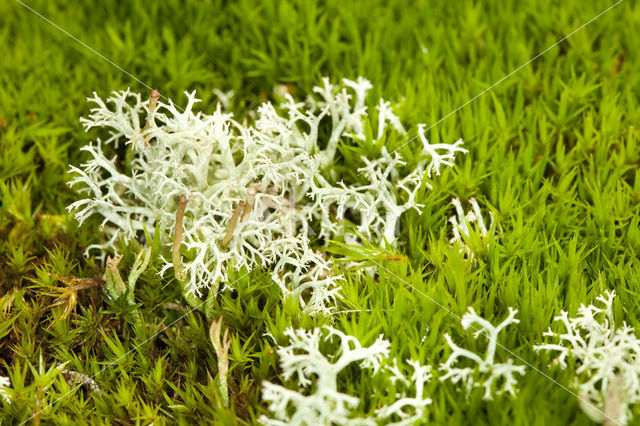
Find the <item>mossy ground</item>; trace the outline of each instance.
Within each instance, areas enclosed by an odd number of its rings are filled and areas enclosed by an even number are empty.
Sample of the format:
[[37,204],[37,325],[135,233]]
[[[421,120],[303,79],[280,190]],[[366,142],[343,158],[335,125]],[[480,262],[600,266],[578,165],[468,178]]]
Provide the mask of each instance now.
[[[252,423],[266,410],[259,397],[261,380],[279,381],[276,355],[265,331],[280,337],[287,326],[308,327],[330,323],[370,344],[380,332],[392,340],[392,355],[438,365],[448,354],[443,334],[448,331],[461,346],[476,347],[472,334],[462,331],[459,321],[428,298],[461,316],[469,305],[490,321],[500,322],[511,305],[519,310],[520,325],[510,327],[500,343],[565,386],[571,386],[574,368],[563,371],[548,367],[549,358],[532,350],[561,308],[572,312],[607,289],[616,289],[615,318],[636,327],[640,321],[640,154],[638,122],[640,9],[631,0],[622,3],[429,131],[430,141],[452,142],[462,137],[470,153],[432,182],[434,189],[421,195],[424,211],[403,216],[400,247],[394,251],[336,248],[332,251],[383,265],[376,279],[347,271],[339,310],[363,310],[322,319],[304,316],[294,303],[284,302],[264,271],[255,271],[235,284],[237,292],[221,294],[216,306],[232,336],[230,385],[233,409],[222,409],[215,381],[217,362],[208,338],[208,323],[200,313],[184,314],[186,304],[174,279],[157,277],[158,255],[170,247],[156,247],[152,267],[140,279],[135,296],[146,327],[134,333],[129,307],[108,302],[100,286],[103,267],[82,252],[102,237],[97,217],[79,227],[64,208],[79,196],[66,185],[68,165],[84,161],[79,148],[96,135],[84,133],[77,119],[91,107],[84,100],[93,90],[103,95],[128,87],[145,93],[148,89],[12,0],[0,2],[0,307],[0,374],[12,378],[13,402],[0,405],[2,423],[36,422],[62,424]],[[274,85],[285,84],[302,98],[324,75],[336,80],[364,75],[374,83],[370,109],[378,96],[390,99],[410,132],[405,140],[388,140],[391,149],[414,136],[417,122],[430,125],[611,5],[613,1],[449,1],[445,2],[383,1],[262,1],[71,2],[32,0],[29,5],[163,95],[182,102],[182,91],[197,89],[203,110],[215,108],[214,88],[235,91],[232,108],[240,116],[273,96]],[[459,387],[433,379],[427,391],[434,401],[425,420],[435,424],[523,424],[559,425],[588,423],[574,395],[529,368],[516,397],[482,401],[480,389],[467,399]],[[474,265],[448,244],[453,196],[467,201],[472,195],[493,212],[500,231]],[[64,319],[65,304],[53,308],[57,293],[76,277],[96,284],[78,292],[77,307]],[[65,362],[65,368],[94,376],[102,394],[69,385],[55,368]],[[377,384],[375,377],[344,377],[344,387],[368,400]],[[343,143],[341,162],[334,167],[348,173],[351,157],[376,148]],[[140,247],[130,244],[121,265],[125,274]],[[399,152],[410,159],[419,141],[413,141]]]

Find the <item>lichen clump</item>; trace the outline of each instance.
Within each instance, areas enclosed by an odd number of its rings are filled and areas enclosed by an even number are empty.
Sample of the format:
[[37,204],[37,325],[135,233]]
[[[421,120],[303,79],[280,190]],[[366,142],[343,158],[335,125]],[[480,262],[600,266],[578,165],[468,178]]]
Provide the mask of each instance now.
[[[97,105],[82,122],[86,130],[96,127],[108,130],[108,138],[95,140],[82,149],[90,153],[90,160],[79,167],[70,168],[75,177],[71,181],[85,197],[69,206],[80,223],[95,214],[103,219],[102,226],[108,237],[105,243],[90,247],[103,253],[116,251],[115,243],[121,235],[128,240],[142,237],[157,226],[169,239],[176,231],[176,215],[179,200],[188,199],[181,226],[182,265],[176,265],[176,259],[164,259],[163,273],[174,266],[187,296],[199,296],[204,289],[218,289],[220,283],[228,283],[230,271],[267,266],[284,295],[296,298],[308,313],[328,313],[338,296],[340,276],[333,274],[330,262],[312,241],[315,236],[328,240],[338,238],[352,243],[358,241],[354,228],[363,236],[374,241],[393,243],[400,216],[409,209],[421,210],[415,195],[425,182],[425,175],[438,174],[442,166],[451,166],[457,152],[465,152],[461,143],[429,145],[424,134],[424,126],[417,127],[423,148],[409,168],[398,154],[381,149],[378,158],[360,157],[359,178],[338,176],[334,169],[340,141],[366,141],[365,119],[373,120],[365,105],[367,93],[373,86],[364,78],[354,81],[343,79],[343,86],[337,88],[326,79],[305,102],[296,102],[288,93],[277,107],[268,102],[258,107],[253,124],[241,123],[219,105],[211,115],[194,111],[195,93],[187,93],[188,103],[182,112],[171,100],[163,103],[157,93],[148,100],[130,90],[114,93],[105,101],[96,95],[88,100]],[[393,132],[404,136],[405,130],[387,102],[381,98],[376,110],[377,136],[369,136],[375,141]],[[119,157],[114,152],[127,152]]]

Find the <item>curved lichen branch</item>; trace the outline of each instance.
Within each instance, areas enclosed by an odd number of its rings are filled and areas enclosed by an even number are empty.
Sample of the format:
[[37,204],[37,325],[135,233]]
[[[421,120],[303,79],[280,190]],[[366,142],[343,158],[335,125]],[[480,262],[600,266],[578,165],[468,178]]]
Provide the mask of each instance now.
[[[430,144],[425,135],[425,124],[418,124],[418,136],[423,145],[423,149],[421,154],[430,158],[430,161],[426,168],[427,175],[430,179],[432,172],[439,176],[441,166],[453,167],[455,159],[456,152],[465,153],[463,154],[469,153],[467,149],[460,147],[464,144],[461,138],[453,144]],[[444,153],[439,152],[444,150]]]
[[[468,394],[475,387],[483,387],[485,392],[483,398],[489,400],[493,398],[494,388],[497,395],[508,393],[513,396],[515,395],[517,382],[515,375],[523,375],[526,367],[519,365],[514,365],[512,359],[507,359],[506,363],[495,363],[495,354],[499,333],[510,324],[516,324],[520,322],[515,317],[518,311],[510,307],[508,317],[502,322],[497,327],[478,315],[473,308],[469,307],[467,312],[462,318],[461,324],[465,330],[473,326],[475,330],[473,335],[476,339],[481,335],[485,336],[488,340],[487,348],[483,357],[469,350],[457,346],[448,334],[444,335],[446,341],[452,350],[448,360],[440,365],[440,370],[445,373],[439,380],[449,380],[453,383],[463,383]],[[452,367],[462,359],[466,359],[475,363],[476,367]]]

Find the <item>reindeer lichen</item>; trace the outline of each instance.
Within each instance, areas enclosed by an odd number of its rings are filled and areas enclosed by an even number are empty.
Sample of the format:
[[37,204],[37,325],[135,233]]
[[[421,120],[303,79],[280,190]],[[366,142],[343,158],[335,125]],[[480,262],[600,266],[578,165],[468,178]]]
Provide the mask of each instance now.
[[[366,96],[372,85],[366,79],[344,80],[343,87],[335,87],[326,79],[305,102],[297,102],[286,92],[284,102],[277,107],[268,102],[258,107],[254,125],[240,124],[219,105],[212,115],[194,111],[195,93],[187,93],[188,103],[182,111],[172,101],[162,102],[155,91],[148,101],[129,91],[115,93],[105,101],[96,95],[89,100],[97,105],[81,122],[87,130],[96,127],[108,130],[107,140],[98,139],[83,148],[91,159],[79,167],[72,167],[73,181],[85,197],[68,206],[80,223],[93,215],[100,217],[108,240],[88,249],[116,253],[115,242],[121,235],[128,239],[143,238],[144,232],[157,226],[174,240],[172,259],[163,259],[162,274],[172,267],[191,306],[205,290],[216,291],[221,283],[229,283],[229,271],[270,266],[273,278],[285,296],[296,298],[308,313],[329,313],[336,299],[341,277],[332,273],[333,266],[311,242],[313,234],[328,239],[348,235],[347,221],[356,220],[359,234],[376,241],[394,243],[400,216],[409,209],[421,209],[415,198],[426,174],[439,173],[441,166],[452,166],[456,152],[466,152],[459,141],[452,145],[442,144],[429,145],[420,126],[423,153],[408,173],[399,154],[382,151],[380,158],[361,158],[360,181],[347,182],[333,170],[340,140],[365,140]],[[377,108],[378,139],[388,132],[406,133],[387,101],[381,100]],[[127,152],[123,159],[109,153],[123,144]],[[327,138],[320,126],[326,122],[330,127]]]

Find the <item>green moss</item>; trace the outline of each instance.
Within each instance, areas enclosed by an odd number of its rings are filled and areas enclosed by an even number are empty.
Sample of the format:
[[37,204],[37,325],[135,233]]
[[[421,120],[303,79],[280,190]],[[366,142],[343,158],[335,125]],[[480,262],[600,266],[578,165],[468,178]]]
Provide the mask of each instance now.
[[[100,263],[83,255],[86,247],[103,239],[97,219],[78,227],[63,208],[79,196],[66,186],[68,166],[85,160],[79,148],[96,135],[83,133],[77,119],[89,110],[85,99],[94,90],[103,95],[126,87],[145,92],[146,88],[13,1],[0,2],[0,239],[0,375],[11,377],[13,403],[0,402],[2,424],[26,421],[37,412],[42,423],[252,423],[267,410],[259,398],[261,380],[280,381],[273,341],[263,334],[269,331],[281,344],[285,327],[311,327],[330,323],[370,344],[380,332],[392,341],[392,355],[436,365],[446,359],[445,331],[462,346],[474,346],[474,340],[443,307],[461,316],[469,305],[494,324],[506,316],[508,305],[518,309],[521,322],[502,337],[501,343],[564,386],[570,386],[574,367],[564,372],[547,366],[549,360],[532,349],[561,308],[572,313],[606,289],[616,289],[615,319],[636,326],[640,323],[640,238],[639,109],[638,39],[635,35],[640,10],[625,2],[428,131],[431,141],[453,142],[462,136],[470,153],[430,182],[435,190],[421,193],[422,213],[410,212],[403,217],[398,250],[333,246],[333,254],[382,264],[377,277],[345,271],[340,312],[326,319],[305,316],[294,301],[285,300],[265,270],[237,272],[236,293],[222,292],[207,305],[212,319],[222,315],[232,339],[229,357],[230,409],[223,408],[217,384],[217,359],[208,338],[209,321],[185,303],[177,281],[157,276],[160,255],[171,256],[170,247],[154,246],[149,266],[138,276],[133,300],[109,298],[102,285],[104,271]],[[28,4],[160,93],[181,102],[181,91],[196,88],[206,110],[217,102],[212,89],[235,90],[231,108],[240,116],[275,95],[273,87],[285,83],[301,97],[323,76],[371,79],[375,89],[370,99],[380,96],[391,100],[410,134],[403,140],[386,140],[388,150],[398,147],[411,166],[418,141],[401,146],[415,135],[415,124],[425,122],[428,127],[609,6],[611,2],[490,2],[337,1],[235,2],[210,1],[120,2],[104,0],[86,3],[34,0]],[[425,393],[433,397],[428,420],[435,424],[566,424],[584,424],[588,421],[572,394],[530,369],[521,381],[518,397],[481,401],[481,390],[467,398],[456,386],[433,379]],[[472,266],[449,242],[453,197],[475,198],[494,213],[498,236]],[[371,142],[356,147],[343,140],[336,171],[350,174],[359,155],[381,150]],[[367,401],[362,410],[374,405],[376,378],[359,378],[343,385]],[[62,289],[76,278],[96,283],[77,290],[77,303],[52,307]],[[142,247],[121,243],[120,269],[127,278]],[[65,381],[61,367],[92,376],[102,392]],[[143,327],[134,327],[140,313]]]

